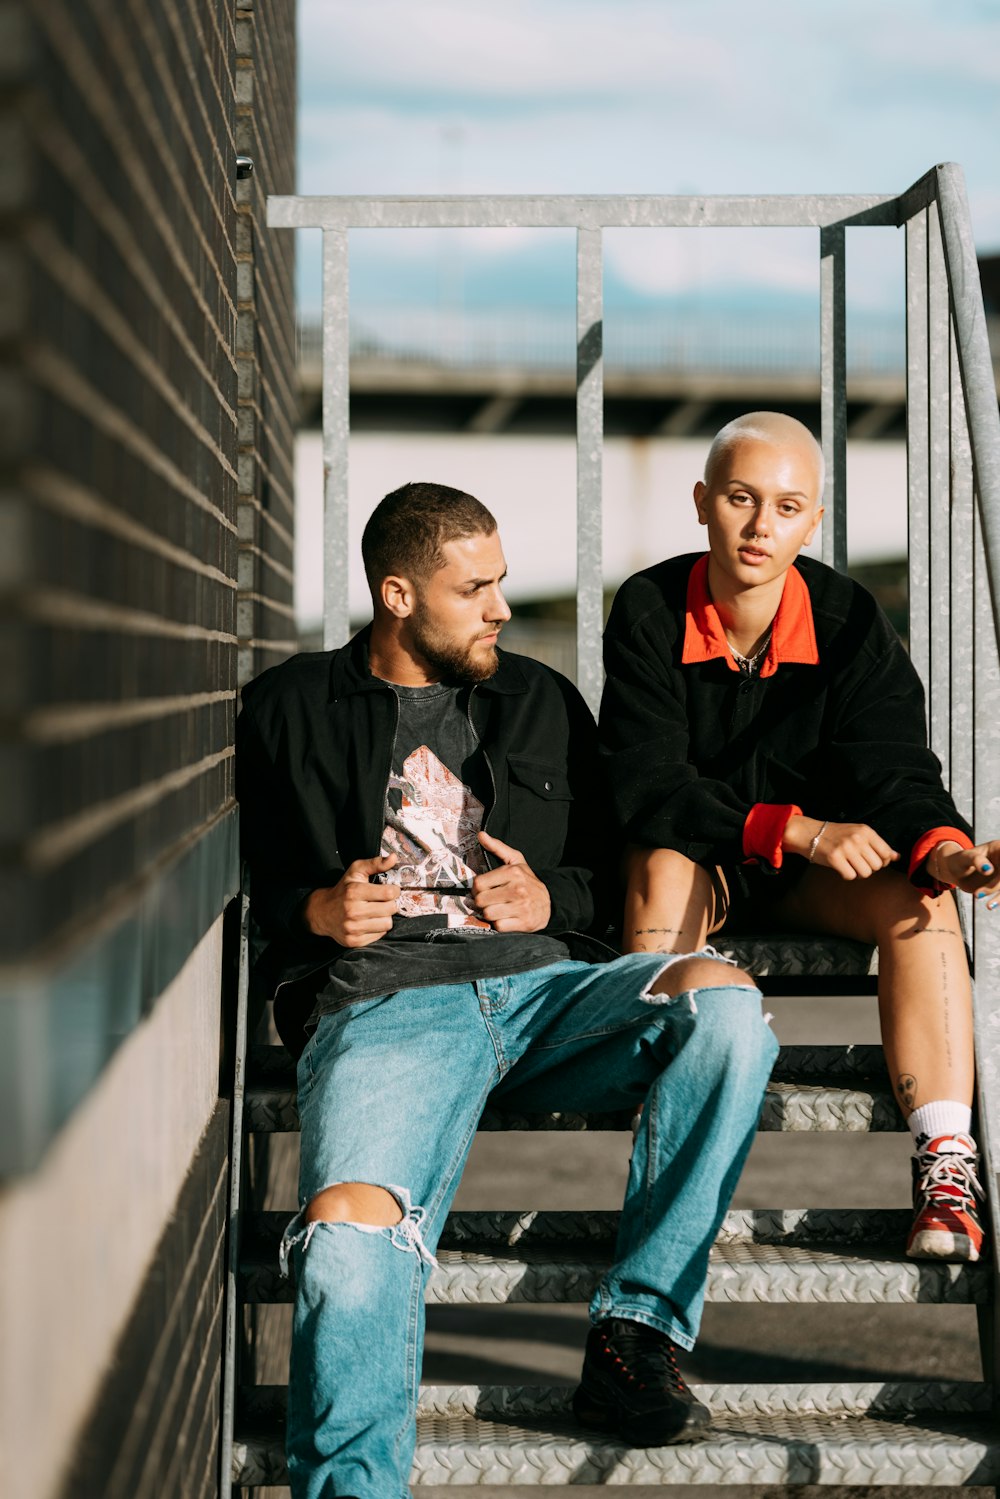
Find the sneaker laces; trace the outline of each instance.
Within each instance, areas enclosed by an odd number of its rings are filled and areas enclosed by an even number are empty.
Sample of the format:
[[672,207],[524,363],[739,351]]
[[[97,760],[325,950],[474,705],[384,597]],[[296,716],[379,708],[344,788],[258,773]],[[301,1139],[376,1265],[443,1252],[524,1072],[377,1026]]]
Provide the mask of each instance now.
[[985,1192],[976,1173],[978,1159],[976,1155],[962,1151],[947,1152],[938,1150],[924,1153],[917,1157],[916,1191],[928,1200],[941,1205],[954,1206],[957,1198],[962,1205],[974,1206],[976,1197],[985,1201]]
[[636,1383],[641,1390],[650,1387],[663,1388],[664,1384],[678,1393],[689,1394],[688,1389],[678,1367],[675,1346],[669,1337],[648,1326],[626,1319],[613,1319],[613,1325],[605,1335],[603,1346],[606,1353],[622,1371],[630,1383]]

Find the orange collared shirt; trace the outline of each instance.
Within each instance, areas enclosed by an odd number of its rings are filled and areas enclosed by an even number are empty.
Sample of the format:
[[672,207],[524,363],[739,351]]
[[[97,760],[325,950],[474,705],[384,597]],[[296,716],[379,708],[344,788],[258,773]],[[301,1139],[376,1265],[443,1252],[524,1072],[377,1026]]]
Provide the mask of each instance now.
[[[773,675],[781,663],[820,664],[810,597],[806,583],[794,565],[787,573],[781,599],[774,621],[771,638],[760,671],[762,679]],[[722,657],[732,671],[739,671],[708,588],[709,552],[694,564],[689,577],[687,592],[685,633],[681,659],[684,665]]]

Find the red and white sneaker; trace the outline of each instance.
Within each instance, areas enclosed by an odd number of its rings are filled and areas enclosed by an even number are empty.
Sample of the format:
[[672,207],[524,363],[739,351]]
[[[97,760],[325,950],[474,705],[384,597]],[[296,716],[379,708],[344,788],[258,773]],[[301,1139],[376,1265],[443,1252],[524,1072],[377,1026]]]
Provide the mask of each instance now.
[[984,1199],[984,1192],[977,1175],[979,1157],[973,1140],[968,1135],[938,1136],[912,1157],[914,1218],[907,1244],[907,1255],[914,1258],[928,1258],[958,1261],[975,1261],[979,1260],[984,1234],[975,1199]]

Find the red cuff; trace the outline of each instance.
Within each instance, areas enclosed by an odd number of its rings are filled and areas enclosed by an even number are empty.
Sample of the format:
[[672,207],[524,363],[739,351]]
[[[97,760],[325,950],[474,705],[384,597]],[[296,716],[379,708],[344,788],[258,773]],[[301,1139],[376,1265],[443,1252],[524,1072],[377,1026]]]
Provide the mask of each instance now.
[[[911,879],[928,857],[936,845],[943,841],[952,841],[967,849],[976,846],[963,830],[945,826],[932,829],[922,835],[913,848],[910,858],[908,874]],[[932,878],[927,871],[925,880],[918,882],[918,888],[931,893],[939,893],[942,889],[952,888]]]
[[788,822],[792,816],[802,815],[801,808],[796,805],[758,803],[751,807],[744,824],[742,839],[743,851],[746,858],[761,859],[775,869],[780,869],[783,861],[782,839]]

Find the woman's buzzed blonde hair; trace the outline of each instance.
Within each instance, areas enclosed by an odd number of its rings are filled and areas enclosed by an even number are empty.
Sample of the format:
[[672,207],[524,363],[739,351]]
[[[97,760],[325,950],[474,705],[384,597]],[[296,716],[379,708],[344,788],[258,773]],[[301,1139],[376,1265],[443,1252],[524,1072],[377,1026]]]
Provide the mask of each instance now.
[[818,479],[817,505],[822,501],[825,484],[825,462],[821,446],[807,427],[795,418],[781,412],[757,411],[737,417],[721,428],[712,441],[705,463],[704,480],[709,483],[717,465],[738,442],[750,439],[765,441],[773,445],[794,442],[807,445],[815,457]]

